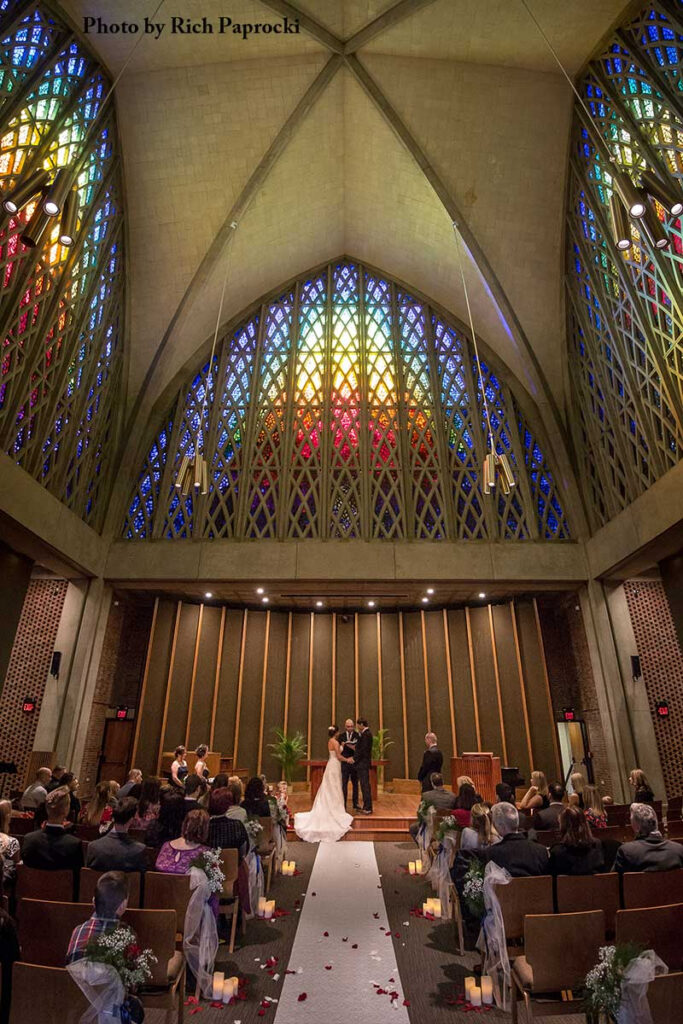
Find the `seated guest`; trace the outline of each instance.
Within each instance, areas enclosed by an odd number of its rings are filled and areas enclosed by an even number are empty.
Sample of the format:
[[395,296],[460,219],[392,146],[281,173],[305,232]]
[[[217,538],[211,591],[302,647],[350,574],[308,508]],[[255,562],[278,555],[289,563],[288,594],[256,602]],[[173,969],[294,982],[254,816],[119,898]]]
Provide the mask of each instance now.
[[635,803],[631,805],[631,826],[636,838],[632,841],[622,844],[617,852],[612,870],[621,872],[670,870],[683,867],[683,845],[663,838],[658,828],[657,816],[653,808],[647,804]]
[[192,810],[202,809],[201,805],[199,801],[206,791],[207,785],[204,779],[193,773],[186,775],[185,784],[185,792],[184,797],[186,813]]
[[148,825],[146,833],[146,845],[158,848],[170,840],[178,838],[181,834],[182,826],[186,812],[184,799],[181,793],[174,791],[169,791],[161,797],[158,818],[154,820]]
[[582,772],[575,772],[570,774],[570,782],[572,791],[568,797],[568,803],[573,806],[577,806],[584,811],[586,809],[584,791],[587,784]]
[[208,845],[212,848],[233,848],[239,850],[240,860],[249,852],[249,837],[242,821],[231,817],[226,813],[233,805],[233,795],[227,787],[212,792],[209,801],[209,815]]
[[476,803],[471,810],[471,825],[464,828],[461,837],[460,849],[481,851],[500,841],[500,837],[494,828],[492,821],[491,811],[484,803]]
[[491,861],[508,870],[512,877],[544,875],[549,873],[548,852],[544,846],[528,839],[518,831],[519,817],[518,810],[508,803],[501,803],[493,806],[491,813],[493,827],[501,838],[501,841],[479,852],[478,856],[486,862]]
[[464,828],[470,824],[471,820],[471,810],[476,804],[481,802],[481,798],[476,792],[474,786],[470,783],[466,782],[461,784],[455,802],[453,815],[459,825]]
[[588,823],[592,829],[602,829],[607,827],[607,814],[602,797],[597,787],[592,785],[586,785],[583,792],[584,808],[584,812]]
[[134,841],[128,834],[131,822],[137,811],[137,803],[132,797],[125,797],[117,802],[113,810],[113,828],[105,835],[90,843],[87,848],[86,867],[102,871],[145,871],[146,865],[145,844]]
[[220,789],[225,788],[228,784],[228,775],[224,772],[219,772],[214,778],[211,782],[211,789]]
[[506,783],[502,782],[496,784],[495,790],[496,794],[496,803],[506,802],[515,805],[515,796],[513,788]]
[[227,813],[228,817],[234,818],[244,822],[248,819],[248,813],[242,805],[244,794],[244,788],[241,779],[237,776],[230,776],[227,781],[227,787],[233,795],[233,805],[229,808]]
[[643,771],[639,769],[633,769],[629,776],[629,784],[634,790],[634,794],[633,803],[650,804],[654,803],[654,794]]
[[209,772],[204,759],[205,759],[208,752],[208,746],[205,744],[200,744],[196,749],[195,753],[197,759],[194,768],[194,773],[201,778],[208,778]]
[[131,795],[131,791],[133,787],[142,783],[143,779],[143,775],[141,770],[137,768],[133,768],[128,774],[127,782],[120,788],[118,795],[121,798]]
[[38,769],[34,782],[29,785],[22,795],[20,802],[22,809],[27,810],[35,810],[37,806],[45,802],[47,794],[47,787],[51,779],[51,769],[44,767]]
[[534,811],[531,821],[532,827],[538,831],[545,830],[552,830],[556,829],[561,813],[564,809],[564,805],[563,800],[565,791],[561,783],[553,782],[548,786],[549,803],[548,807],[544,809]]
[[550,848],[550,870],[553,875],[588,875],[604,870],[604,853],[602,843],[593,837],[584,812],[578,806],[568,806],[562,810],[559,820],[560,841]]
[[263,782],[260,777],[253,777],[249,781],[246,787],[242,804],[248,816],[253,817],[266,817],[270,816],[270,806],[264,790]]
[[83,847],[80,839],[64,830],[64,822],[70,806],[70,794],[65,788],[52,791],[46,798],[47,820],[45,827],[28,834],[24,839],[22,850],[22,861],[29,867],[47,870],[80,869],[83,863]]
[[73,930],[67,951],[66,960],[67,965],[83,959],[89,942],[95,938],[118,927],[121,918],[127,909],[128,901],[128,884],[124,871],[108,871],[97,880],[93,902],[94,913],[88,919]]
[[131,822],[130,829],[147,829],[148,825],[158,817],[160,804],[160,782],[158,778],[151,777],[144,780],[140,787],[140,793],[136,815]]
[[11,885],[15,879],[16,867],[20,860],[20,845],[18,840],[9,834],[11,822],[12,807],[10,800],[1,800],[0,805],[0,860],[2,868],[2,878],[5,885]]
[[[445,790],[443,776],[438,772],[433,772],[430,777],[430,788],[422,792],[422,801],[434,806],[438,811],[447,810],[454,810],[456,803],[456,798],[453,793]],[[416,840],[420,825],[419,821],[412,823],[409,827],[409,831],[413,838]]]
[[51,771],[51,777],[46,788],[48,793],[64,785],[63,778],[66,772],[66,767],[57,764]]
[[185,759],[186,748],[181,745],[174,750],[174,760],[171,766],[171,780],[172,784],[179,788],[183,788],[185,780],[189,772],[189,768]]
[[443,762],[443,754],[438,748],[436,735],[432,732],[428,732],[425,736],[425,741],[426,749],[423,755],[422,763],[418,772],[418,781],[420,782],[423,793],[430,789],[431,783],[430,781],[432,773],[441,773]]
[[549,805],[549,797],[547,781],[544,773],[539,771],[533,771],[531,774],[531,785],[519,805],[519,810],[534,811],[546,809]]
[[183,874],[189,873],[192,861],[202,849],[206,849],[209,827],[209,814],[205,811],[200,809],[191,811],[187,814],[184,820],[180,837],[164,843],[159,851],[155,864],[155,870],[168,873]]
[[100,832],[107,832],[111,826],[112,816],[112,789],[110,781],[102,781],[97,784],[94,797],[90,799],[80,816],[80,823],[92,827],[98,827]]
[[81,809],[81,802],[77,795],[79,788],[79,780],[71,772],[65,772],[62,777],[62,785],[67,788],[70,796],[70,805],[69,812],[67,816],[68,821],[74,824],[78,821]]

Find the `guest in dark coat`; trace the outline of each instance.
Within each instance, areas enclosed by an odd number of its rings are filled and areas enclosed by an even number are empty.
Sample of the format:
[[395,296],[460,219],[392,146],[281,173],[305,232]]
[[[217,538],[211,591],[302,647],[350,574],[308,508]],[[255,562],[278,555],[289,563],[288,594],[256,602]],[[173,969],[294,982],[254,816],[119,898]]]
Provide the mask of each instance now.
[[422,763],[418,772],[418,780],[421,784],[421,788],[424,793],[431,788],[431,783],[430,779],[432,773],[441,773],[443,762],[443,753],[438,749],[437,742],[437,738],[434,733],[428,732],[425,737],[426,750],[423,755]]
[[239,851],[240,861],[249,851],[249,837],[243,822],[237,819],[227,817],[226,813],[233,804],[233,793],[226,787],[212,792],[209,801],[209,818],[208,845],[212,848],[233,848]]
[[145,836],[146,845],[159,849],[164,843],[176,839],[181,835],[183,822],[186,813],[184,796],[177,789],[168,789],[160,793],[159,817],[148,825]]
[[241,805],[247,812],[250,817],[268,817],[270,814],[270,805],[265,793],[263,781],[260,777],[254,777],[249,780],[245,789],[244,798]]
[[543,875],[550,873],[548,853],[545,847],[528,839],[518,831],[519,817],[517,809],[507,803],[500,803],[493,806],[491,813],[494,828],[501,837],[501,841],[480,852],[479,856],[486,864],[490,861],[508,870],[512,877]]
[[193,810],[199,810],[204,809],[199,801],[203,797],[207,790],[208,786],[204,778],[194,773],[189,773],[185,779],[185,793],[184,797],[186,814]]
[[683,844],[664,839],[658,828],[658,820],[653,808],[646,804],[633,803],[631,807],[631,826],[636,837],[634,841],[624,843],[617,852],[612,870],[622,872],[647,871],[665,871],[683,867]]
[[137,801],[129,796],[117,801],[113,810],[113,827],[109,833],[88,844],[86,863],[87,867],[101,871],[145,871],[147,866],[145,848],[144,844],[134,841],[128,834],[130,823],[137,813]]
[[70,795],[67,788],[52,790],[45,799],[48,817],[45,827],[32,832],[25,837],[22,849],[22,860],[28,867],[46,870],[62,870],[66,869],[77,870],[83,865],[83,850],[81,840],[65,830],[64,823],[70,807]]
[[553,782],[548,787],[549,805],[545,808],[534,811],[531,821],[531,826],[537,831],[548,831],[556,829],[561,815],[565,807],[563,800],[565,790],[561,783]]
[[563,809],[559,819],[560,842],[550,848],[550,870],[553,875],[587,875],[604,871],[604,852],[601,842],[593,837],[583,810],[574,805]]

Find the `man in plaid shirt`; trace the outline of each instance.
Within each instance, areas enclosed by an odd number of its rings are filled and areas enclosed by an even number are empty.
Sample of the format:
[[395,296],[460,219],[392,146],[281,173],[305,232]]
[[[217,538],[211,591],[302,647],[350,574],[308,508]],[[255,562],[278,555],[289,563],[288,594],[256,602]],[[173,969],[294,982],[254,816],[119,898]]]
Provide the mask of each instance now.
[[72,934],[66,957],[66,964],[68,965],[84,958],[87,946],[90,941],[105,932],[118,928],[120,918],[126,912],[128,901],[128,884],[124,872],[112,871],[102,875],[97,882],[94,899],[94,914],[86,921],[75,928]]

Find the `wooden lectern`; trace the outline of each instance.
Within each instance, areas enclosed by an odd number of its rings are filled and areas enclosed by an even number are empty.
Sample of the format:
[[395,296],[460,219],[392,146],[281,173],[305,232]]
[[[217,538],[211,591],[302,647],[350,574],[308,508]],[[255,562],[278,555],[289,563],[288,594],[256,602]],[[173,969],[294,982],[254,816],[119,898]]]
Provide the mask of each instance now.
[[492,753],[470,752],[451,759],[451,781],[453,792],[458,795],[457,778],[463,775],[469,776],[473,781],[477,792],[487,801],[492,803],[496,800],[495,788],[496,784],[501,781],[501,763],[499,757],[494,757]]

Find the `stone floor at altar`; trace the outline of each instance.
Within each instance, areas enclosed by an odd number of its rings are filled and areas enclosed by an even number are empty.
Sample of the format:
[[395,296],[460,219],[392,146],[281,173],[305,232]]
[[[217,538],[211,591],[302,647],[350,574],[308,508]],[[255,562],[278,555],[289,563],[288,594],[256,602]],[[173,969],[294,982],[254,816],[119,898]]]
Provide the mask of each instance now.
[[[381,792],[373,805],[373,815],[366,815],[352,811],[349,804],[347,810],[354,815],[353,829],[346,835],[345,840],[360,840],[392,842],[406,840],[409,826],[416,818],[416,811],[419,801],[419,791],[412,793]],[[312,800],[308,791],[295,791],[290,793],[288,801],[291,814],[311,810]],[[288,841],[298,841],[292,827],[288,831]]]

